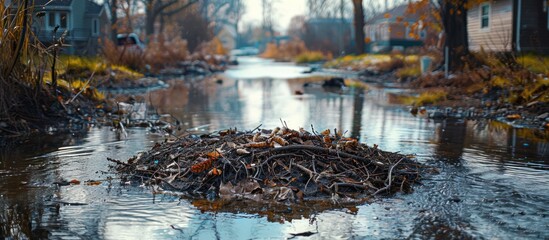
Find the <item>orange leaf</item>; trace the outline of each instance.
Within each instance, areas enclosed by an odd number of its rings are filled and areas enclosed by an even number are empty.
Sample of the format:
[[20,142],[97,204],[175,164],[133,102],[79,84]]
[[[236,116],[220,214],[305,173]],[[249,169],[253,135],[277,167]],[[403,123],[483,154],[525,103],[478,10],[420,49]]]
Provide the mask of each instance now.
[[95,181],[91,180],[90,181],[86,181],[85,183],[86,185],[95,186],[99,185],[103,182],[99,181]]
[[509,114],[511,115],[507,115],[506,117],[508,120],[512,120],[521,119],[521,115],[517,114]]
[[73,179],[68,183],[75,185],[79,185],[80,183],[80,181],[75,179]]
[[221,155],[218,151],[213,151],[211,152],[210,152],[206,154],[208,158],[216,159],[222,156]]

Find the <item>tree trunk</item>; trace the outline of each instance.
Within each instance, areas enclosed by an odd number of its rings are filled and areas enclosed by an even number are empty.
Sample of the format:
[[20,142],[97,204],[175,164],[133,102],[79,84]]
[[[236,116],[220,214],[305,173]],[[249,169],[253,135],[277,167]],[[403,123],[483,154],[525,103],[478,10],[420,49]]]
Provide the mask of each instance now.
[[353,0],[354,18],[355,40],[356,54],[363,54],[364,52],[364,40],[365,36],[364,31],[364,13],[363,4],[362,6],[363,1],[361,0]]
[[111,3],[111,31],[110,36],[112,41],[116,44],[117,40],[118,29],[117,22],[117,10],[118,4],[117,0],[111,0],[110,5]]
[[439,0],[440,2],[442,21],[445,34],[445,47],[447,47],[449,51],[448,61],[449,71],[458,71],[462,69],[464,61],[463,57],[468,54],[468,43],[466,7],[467,0],[456,1],[444,0]]
[[154,12],[154,7],[152,2],[150,1],[148,2],[145,8],[146,21],[145,19],[145,30],[147,37],[146,35],[147,42],[149,38],[149,37],[153,35],[154,33],[154,27],[156,15]]

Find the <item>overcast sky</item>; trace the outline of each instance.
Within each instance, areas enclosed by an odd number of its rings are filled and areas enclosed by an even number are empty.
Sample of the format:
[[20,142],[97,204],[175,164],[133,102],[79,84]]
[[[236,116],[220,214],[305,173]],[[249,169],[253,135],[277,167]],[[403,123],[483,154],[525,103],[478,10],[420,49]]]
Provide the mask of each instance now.
[[[275,22],[275,30],[284,32],[287,28],[289,24],[292,17],[298,15],[303,15],[307,13],[307,9],[306,4],[307,0],[274,0],[275,16],[274,18]],[[258,24],[261,24],[262,15],[261,0],[244,0],[247,9],[245,15],[243,16],[242,23],[250,22]],[[391,6],[394,0],[388,0],[389,6]],[[384,0],[376,0],[380,3],[384,3]],[[344,0],[349,1],[351,0]]]
[[[274,18],[275,22],[274,24],[275,30],[285,32],[290,22],[291,18],[297,15],[305,15],[307,12],[307,8],[306,4],[307,0],[274,0],[274,9],[275,13]],[[243,0],[246,5],[246,12],[243,17],[242,24],[251,23],[257,24],[257,25],[261,24],[262,18],[262,11],[261,0]],[[376,0],[380,3],[384,3],[384,0]],[[393,0],[389,0],[389,5],[392,5]],[[94,0],[102,3],[104,0]],[[349,1],[351,0],[344,0]]]
[[[274,17],[275,23],[275,29],[284,31],[288,26],[290,21],[293,16],[306,14],[306,0],[276,0],[273,6],[275,13]],[[258,24],[261,24],[262,18],[262,11],[261,0],[245,0],[246,8],[246,12],[243,17],[242,21],[243,23],[250,22]]]

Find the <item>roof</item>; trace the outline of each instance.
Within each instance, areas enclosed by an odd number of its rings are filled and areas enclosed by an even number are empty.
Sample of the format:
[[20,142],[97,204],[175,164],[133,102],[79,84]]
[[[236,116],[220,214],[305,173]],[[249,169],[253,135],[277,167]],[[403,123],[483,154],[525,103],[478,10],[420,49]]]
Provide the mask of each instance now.
[[70,6],[72,2],[72,0],[35,0],[34,3],[35,5],[40,6]]
[[393,8],[392,9],[382,13],[376,15],[372,18],[367,21],[366,24],[372,24],[378,22],[389,20],[392,21],[396,21],[396,17],[402,17],[404,21],[405,20],[410,21],[414,21],[418,19],[420,14],[416,13],[412,13],[408,12],[408,4],[404,4]]
[[99,15],[102,9],[102,6],[92,1],[88,0],[87,0],[86,5],[86,14]]
[[338,24],[344,22],[342,23],[349,23],[353,21],[348,19],[343,19],[343,22],[342,19],[340,18],[312,18],[305,21],[308,23],[325,24],[331,24],[336,23]]

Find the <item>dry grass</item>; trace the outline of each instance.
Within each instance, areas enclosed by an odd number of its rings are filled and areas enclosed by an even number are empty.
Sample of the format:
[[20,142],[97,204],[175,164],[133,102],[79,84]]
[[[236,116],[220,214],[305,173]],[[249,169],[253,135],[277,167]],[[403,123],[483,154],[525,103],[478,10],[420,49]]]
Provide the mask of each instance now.
[[442,89],[433,89],[426,91],[417,96],[412,96],[406,95],[398,96],[398,101],[403,104],[417,106],[415,107],[430,105],[434,104],[447,99],[448,94],[446,90]]
[[516,62],[520,64],[525,68],[535,73],[539,73],[549,75],[549,56],[543,56],[539,55],[527,54],[528,55],[519,56],[517,57]]
[[488,98],[497,102],[504,103],[509,103],[515,105],[522,105],[536,101],[544,103],[549,102],[549,78],[545,65],[549,66],[545,56],[526,55],[518,57],[512,54],[498,54],[482,52],[472,54],[466,64],[466,68],[461,72],[455,73],[452,78],[446,80],[442,74],[421,76],[412,86],[420,88],[445,88],[449,90],[449,98],[461,99],[459,96],[470,96],[478,98]]
[[109,64],[126,66],[134,70],[141,71],[145,69],[146,62],[142,60],[145,58],[145,53],[141,51],[136,51],[126,47],[118,47],[116,44],[109,40],[103,41],[102,56]]
[[416,78],[420,76],[421,74],[421,70],[419,65],[415,64],[416,65],[412,65],[406,66],[401,68],[396,71],[396,75],[397,77],[402,79],[409,78]]
[[417,65],[419,61],[419,56],[417,55],[386,54],[364,54],[356,56],[354,55],[349,55],[338,58],[328,62],[323,65],[327,68],[333,68],[353,70],[358,71],[356,70],[369,69],[376,70],[382,72],[387,72],[396,70],[405,66],[413,65]]
[[32,7],[28,6],[25,9],[25,4],[19,4],[19,6],[11,5],[6,6],[3,0],[0,6],[0,11],[3,15],[0,19],[0,28],[4,30],[0,32],[0,122],[9,122],[21,127],[25,128],[25,123],[16,121],[24,115],[28,115],[26,111],[20,111],[26,108],[33,108],[28,104],[37,103],[36,96],[42,93],[41,88],[40,76],[43,74],[39,69],[47,64],[44,58],[35,57],[41,50],[38,45],[31,40]]
[[212,40],[201,44],[200,45],[197,49],[195,53],[205,56],[210,55],[210,56],[217,55],[226,55],[228,54],[228,50],[224,48],[224,47],[222,43],[219,38],[215,37]]
[[167,37],[160,35],[157,41],[151,41],[145,50],[144,57],[144,62],[150,66],[151,66],[153,72],[154,72],[166,67],[171,67],[175,66],[178,62],[186,60],[190,55],[188,51],[187,41],[180,38],[179,36]]
[[294,61],[299,64],[304,63],[310,63],[323,61],[327,60],[331,60],[332,56],[331,54],[325,54],[319,51],[307,51],[305,52],[300,54],[294,58]]
[[304,42],[300,40],[294,39],[294,40],[287,42],[279,44],[279,45],[272,43],[267,44],[265,51],[261,55],[261,57],[273,59],[277,61],[293,61],[297,63],[307,63],[323,61],[332,59],[332,54],[325,54],[320,51],[311,51],[306,47]]
[[161,69],[168,67],[174,67],[179,62],[187,60],[190,58],[190,54],[188,50],[187,41],[178,36],[173,33],[167,33],[165,34],[160,34],[149,43],[143,51],[131,47],[117,46],[110,40],[105,41],[103,45],[102,54],[103,57],[109,65],[116,66],[123,66],[132,70],[140,72],[145,72],[149,70],[153,72],[157,72]]

